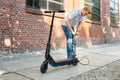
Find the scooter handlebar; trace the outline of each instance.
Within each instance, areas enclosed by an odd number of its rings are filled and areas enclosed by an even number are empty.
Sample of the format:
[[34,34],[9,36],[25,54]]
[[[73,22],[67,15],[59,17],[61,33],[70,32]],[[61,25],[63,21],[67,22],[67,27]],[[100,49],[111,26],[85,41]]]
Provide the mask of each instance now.
[[64,10],[60,10],[56,11],[44,11],[44,13],[51,13],[55,12],[62,13],[66,11]]

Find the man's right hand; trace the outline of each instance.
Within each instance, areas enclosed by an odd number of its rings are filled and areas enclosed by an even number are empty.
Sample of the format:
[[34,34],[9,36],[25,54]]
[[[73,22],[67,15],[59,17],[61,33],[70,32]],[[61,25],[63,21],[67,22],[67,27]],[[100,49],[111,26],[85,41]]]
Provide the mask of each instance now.
[[76,33],[73,31],[72,32],[72,33],[75,37]]

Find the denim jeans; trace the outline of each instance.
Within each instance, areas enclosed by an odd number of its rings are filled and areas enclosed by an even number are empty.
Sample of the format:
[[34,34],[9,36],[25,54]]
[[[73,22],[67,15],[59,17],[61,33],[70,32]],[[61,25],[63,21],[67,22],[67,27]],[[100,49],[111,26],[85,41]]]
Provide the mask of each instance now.
[[66,38],[67,51],[67,58],[73,58],[74,54],[75,56],[74,51],[74,37],[70,30],[66,27],[68,26],[64,26],[62,25],[63,30],[65,34]]

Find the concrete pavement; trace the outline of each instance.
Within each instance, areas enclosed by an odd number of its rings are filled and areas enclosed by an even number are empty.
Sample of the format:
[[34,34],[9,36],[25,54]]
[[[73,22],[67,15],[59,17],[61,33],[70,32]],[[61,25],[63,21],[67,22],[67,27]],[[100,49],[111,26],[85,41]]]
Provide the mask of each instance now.
[[[38,56],[21,58],[22,59],[8,60],[0,60],[0,80],[77,80],[81,79],[86,80],[110,80],[108,79],[88,79],[77,77],[88,72],[92,70],[95,70],[102,67],[103,66],[107,66],[105,65],[110,64],[114,62],[119,61],[120,57],[120,44],[106,44],[102,45],[95,45],[91,47],[86,48],[78,47],[77,48],[77,57],[81,58],[82,57],[87,56],[88,59],[89,57],[90,63],[89,65],[85,65],[79,64],[76,66],[71,66],[73,65],[60,67],[58,68],[54,68],[49,65],[47,73],[43,74],[40,71],[40,66],[41,64],[44,60],[44,51],[40,52],[37,53],[39,54]],[[62,49],[58,50],[53,50],[51,51],[52,55],[57,60],[66,58],[66,51],[65,49]],[[84,63],[87,61],[85,60],[81,61]],[[117,72],[119,72],[118,75],[120,75],[120,71]],[[101,70],[100,68],[99,70]]]

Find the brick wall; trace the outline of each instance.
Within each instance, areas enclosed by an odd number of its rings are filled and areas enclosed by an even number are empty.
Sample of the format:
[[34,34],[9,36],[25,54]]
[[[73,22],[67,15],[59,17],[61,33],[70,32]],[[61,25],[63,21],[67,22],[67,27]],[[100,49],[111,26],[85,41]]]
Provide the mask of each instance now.
[[[0,42],[1,50],[28,50],[26,49],[33,50],[38,50],[45,49],[48,38],[49,32],[50,27],[51,17],[44,16],[42,15],[38,15],[26,13],[25,6],[25,0],[13,0],[7,1],[9,0],[5,0],[0,3],[0,13],[4,15],[0,17]],[[52,43],[53,47],[64,45],[63,41],[63,32],[60,30],[61,26],[57,24],[61,24],[61,20],[63,19],[56,18],[57,21],[55,21],[53,35],[51,45]],[[62,39],[60,39],[61,37]],[[56,44],[57,43],[59,44]]]
[[[23,50],[23,51],[28,49],[31,50],[38,50],[45,49],[46,47],[47,42],[49,33],[51,18],[51,16],[42,15],[34,14],[26,13],[25,6],[25,0],[2,0],[4,1],[0,2],[0,42],[1,50],[13,50],[11,51]],[[64,47],[65,47],[65,37],[61,27],[62,18],[55,18],[55,22],[54,24],[52,41],[51,43],[53,48]],[[90,36],[93,44],[104,43],[105,43],[105,36],[103,30],[105,26],[103,27],[102,28],[101,23],[94,23],[88,22],[90,23],[86,23],[90,26]],[[81,7],[83,7],[84,6],[80,4],[84,2],[81,0],[68,0],[70,1],[65,0],[65,7],[66,13],[62,15],[65,15],[71,10],[74,8]],[[80,45],[83,43],[86,38],[83,31],[81,29],[80,34],[80,35],[78,39],[77,44]],[[111,40],[119,42],[119,36],[120,30],[116,29],[112,29],[115,36],[116,37],[112,37]],[[60,14],[57,14],[58,16],[62,16]],[[42,12],[40,13],[42,14]],[[61,17],[65,17],[63,16]],[[38,12],[39,14],[39,11]]]
[[[120,25],[111,25],[110,18],[110,1],[108,0],[101,0],[101,27],[105,30],[103,30],[105,37],[105,42],[108,43],[116,43],[120,42],[120,38],[119,40],[120,34]],[[119,6],[120,8],[120,5]],[[119,16],[120,18],[120,15]]]

